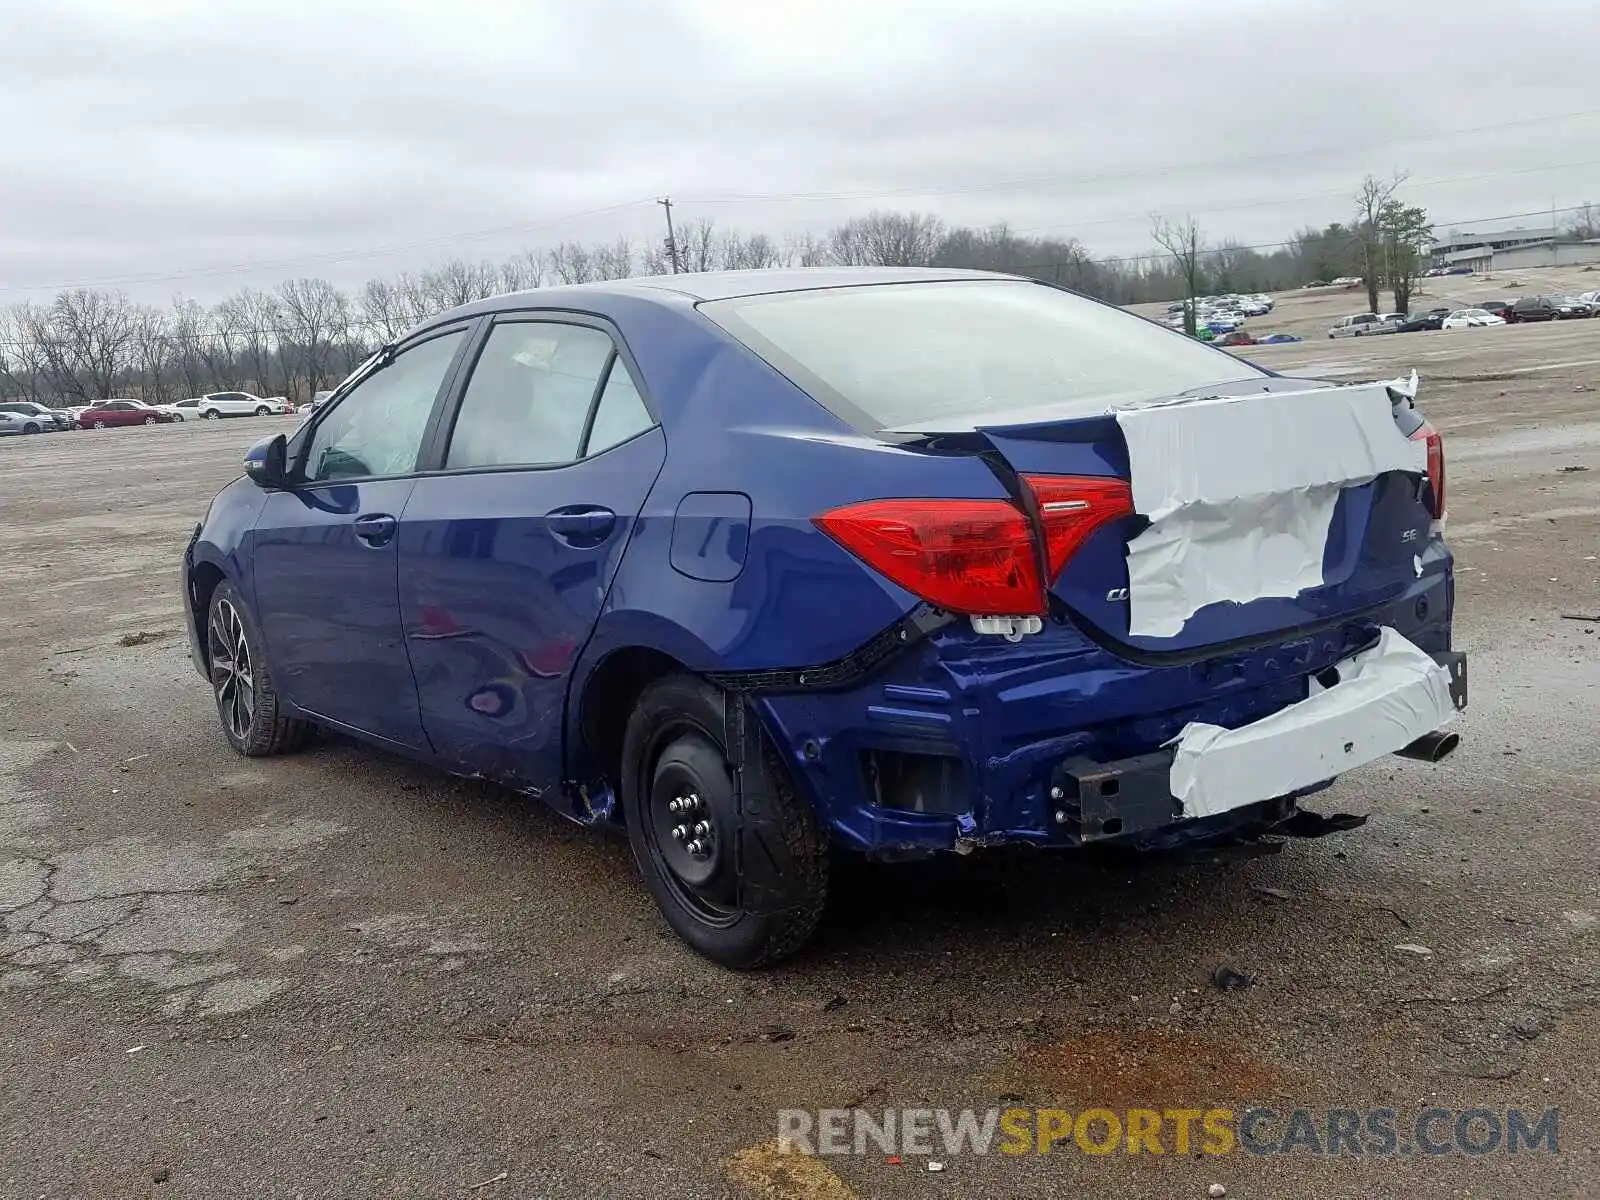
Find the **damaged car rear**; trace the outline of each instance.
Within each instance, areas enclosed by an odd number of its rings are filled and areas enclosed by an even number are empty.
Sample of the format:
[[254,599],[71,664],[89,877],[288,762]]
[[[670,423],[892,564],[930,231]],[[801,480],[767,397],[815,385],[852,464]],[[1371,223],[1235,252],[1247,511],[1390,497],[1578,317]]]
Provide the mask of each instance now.
[[[413,471],[382,532],[398,581],[394,625],[414,691],[403,713],[387,673],[381,724],[352,687],[310,688],[340,641],[259,611],[262,593],[227,587],[222,627],[205,620],[219,582],[254,570],[247,525],[270,526],[270,511],[207,518],[235,544],[225,550],[199,531],[185,568],[198,663],[213,681],[231,742],[251,753],[292,743],[240,730],[238,645],[276,681],[271,719],[332,724],[460,773],[488,775],[541,796],[578,821],[624,820],[645,881],[674,930],[706,956],[738,968],[774,961],[807,940],[827,898],[829,843],[891,860],[1016,843],[1063,850],[1100,842],[1152,849],[1324,831],[1354,823],[1301,811],[1297,802],[1346,771],[1395,752],[1437,761],[1456,744],[1444,727],[1466,702],[1465,658],[1451,647],[1452,569],[1446,545],[1443,441],[1415,408],[1416,380],[1340,386],[1278,377],[1114,308],[1035,282],[971,272],[869,270],[676,276],[505,296],[441,316],[388,352],[390,362],[443,329],[464,339],[430,397]],[[481,389],[508,391],[534,418],[545,396],[572,402],[572,364],[557,394],[546,378],[561,351],[494,360],[495,329],[530,323],[596,328],[610,340],[576,449],[538,462],[453,463],[451,445]],[[322,486],[302,465],[319,423],[337,419],[348,385],[305,428],[260,456],[254,482],[302,503]],[[640,401],[638,429],[591,450],[619,369]],[[336,507],[353,526],[376,519],[348,495]],[[325,530],[313,550],[334,571]]]

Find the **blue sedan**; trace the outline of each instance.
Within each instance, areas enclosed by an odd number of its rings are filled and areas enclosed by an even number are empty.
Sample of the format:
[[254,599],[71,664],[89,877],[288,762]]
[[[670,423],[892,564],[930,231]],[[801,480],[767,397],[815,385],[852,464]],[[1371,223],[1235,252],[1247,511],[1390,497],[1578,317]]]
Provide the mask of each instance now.
[[[1231,727],[1268,717],[1307,694],[1308,680],[1393,626],[1432,653],[1449,650],[1450,560],[1435,536],[1413,541],[1443,503],[1443,456],[1435,434],[1402,404],[1403,437],[1427,438],[1433,490],[1413,477],[1364,481],[1337,515],[1326,587],[1203,609],[1173,633],[1129,624],[1127,546],[1150,522],[1134,510],[1128,452],[1111,410],[1167,398],[1300,386],[1123,312],[1045,284],[975,272],[867,269],[688,275],[550,289],[493,298],[436,316],[372,357],[299,427],[261,441],[194,531],[181,567],[192,659],[213,690],[224,737],[245,756],[292,752],[319,725],[459,774],[499,781],[581,823],[624,822],[644,879],[673,930],[705,956],[737,968],[773,962],[806,942],[824,907],[834,847],[895,860],[1011,843],[1063,849],[1105,839],[1143,848],[1260,834],[1304,817],[1294,800],[1314,786],[1186,811],[1167,786],[1173,739],[1198,718]],[[1366,527],[1385,539],[1362,552]]]

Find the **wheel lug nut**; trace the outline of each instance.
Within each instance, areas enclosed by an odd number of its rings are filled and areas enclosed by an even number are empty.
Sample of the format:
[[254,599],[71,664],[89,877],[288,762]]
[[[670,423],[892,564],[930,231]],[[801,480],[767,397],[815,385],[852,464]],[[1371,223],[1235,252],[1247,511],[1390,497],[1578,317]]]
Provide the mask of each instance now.
[[686,807],[684,801],[679,798],[674,798],[669,800],[668,807],[669,811],[673,813],[681,812]]
[[712,826],[707,822],[702,820],[696,823],[693,829],[694,834],[698,837],[704,837],[710,834],[712,830]]
[[688,838],[690,831],[687,826],[681,824],[674,827],[671,831],[673,837],[681,842]]
[[698,856],[702,854],[705,848],[698,838],[687,843],[686,848],[690,854]]

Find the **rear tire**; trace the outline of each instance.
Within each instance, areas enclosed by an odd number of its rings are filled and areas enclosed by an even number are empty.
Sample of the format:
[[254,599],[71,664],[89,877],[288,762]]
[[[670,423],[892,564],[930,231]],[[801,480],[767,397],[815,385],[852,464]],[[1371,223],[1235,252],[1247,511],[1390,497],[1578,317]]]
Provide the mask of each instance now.
[[[696,678],[677,674],[647,686],[629,720],[623,745],[622,798],[630,843],[648,888],[673,931],[705,958],[734,969],[752,969],[773,963],[799,950],[813,933],[827,900],[829,841],[812,807],[796,793],[782,764],[762,738],[755,760],[744,765],[742,818],[728,760],[723,692]],[[749,855],[758,854],[759,888],[766,898],[756,912],[745,905],[753,893]],[[671,808],[690,801],[694,804],[687,812]]]
[[207,664],[222,730],[230,745],[243,756],[257,757],[289,753],[303,747],[309,732],[308,722],[283,715],[259,634],[238,591],[231,581],[218,582],[210,601],[207,618]]
[[220,419],[221,413],[217,410],[211,410],[203,414],[206,419],[211,420],[215,420]]

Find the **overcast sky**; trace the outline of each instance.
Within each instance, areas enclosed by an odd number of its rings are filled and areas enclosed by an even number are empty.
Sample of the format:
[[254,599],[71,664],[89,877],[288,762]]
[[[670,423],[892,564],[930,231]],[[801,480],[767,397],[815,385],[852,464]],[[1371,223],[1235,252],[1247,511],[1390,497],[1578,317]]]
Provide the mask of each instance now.
[[205,299],[294,275],[321,275],[343,286],[454,256],[490,259],[564,239],[659,238],[662,214],[651,198],[671,193],[677,215],[777,236],[817,229],[876,206],[929,210],[954,223],[991,223],[1079,238],[1096,255],[1148,252],[1148,212],[1195,213],[1207,235],[1260,243],[1348,214],[1348,194],[1364,172],[1411,171],[1410,198],[1445,223],[1600,199],[1600,89],[1590,51],[1600,45],[1600,5],[1591,0],[1352,4],[1306,0],[1119,0],[1104,5],[1062,0],[479,0],[449,4],[432,0],[0,0],[0,302],[47,298],[58,284],[111,284],[153,301],[181,293]]

